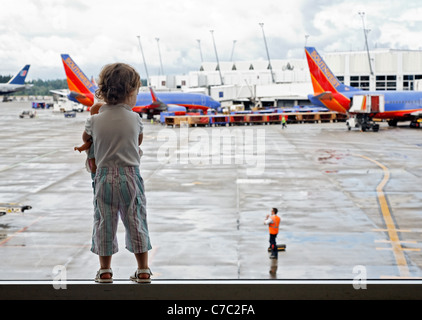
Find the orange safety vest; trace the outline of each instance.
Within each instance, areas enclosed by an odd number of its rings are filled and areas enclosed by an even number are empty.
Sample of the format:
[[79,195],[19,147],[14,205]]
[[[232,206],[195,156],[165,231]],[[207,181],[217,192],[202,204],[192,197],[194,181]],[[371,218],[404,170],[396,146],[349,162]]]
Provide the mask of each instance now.
[[273,221],[273,222],[269,224],[269,233],[274,235],[277,234],[278,234],[280,221],[280,217],[276,215],[272,215],[271,218]]

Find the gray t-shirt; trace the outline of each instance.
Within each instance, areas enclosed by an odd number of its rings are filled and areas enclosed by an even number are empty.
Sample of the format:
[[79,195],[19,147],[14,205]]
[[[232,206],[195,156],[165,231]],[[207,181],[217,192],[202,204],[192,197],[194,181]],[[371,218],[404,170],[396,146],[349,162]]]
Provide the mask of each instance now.
[[129,106],[124,104],[112,105],[105,104],[100,109],[99,113],[88,118],[85,124],[85,130],[87,134],[91,135],[93,139],[94,151],[97,168],[106,167],[138,167],[140,164],[140,158],[138,142],[139,135],[143,132],[143,124],[141,118],[137,113],[133,112]]

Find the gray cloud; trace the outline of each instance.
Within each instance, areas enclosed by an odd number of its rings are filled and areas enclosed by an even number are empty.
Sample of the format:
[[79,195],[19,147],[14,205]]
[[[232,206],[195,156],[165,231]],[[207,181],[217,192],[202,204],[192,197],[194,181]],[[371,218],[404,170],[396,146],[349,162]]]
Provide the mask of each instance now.
[[258,23],[263,22],[271,59],[302,58],[305,34],[309,35],[308,44],[317,47],[320,52],[338,50],[362,50],[364,46],[362,22],[358,12],[365,11],[367,28],[371,29],[369,36],[370,48],[379,47],[419,49],[422,9],[418,0],[399,1],[361,0],[356,1],[308,0],[281,1],[277,0],[216,0],[212,1],[184,0],[177,1],[167,0],[127,0],[119,3],[109,0],[74,1],[56,0],[3,0],[0,16],[0,74],[13,74],[28,62],[32,65],[29,75],[30,79],[52,79],[65,77],[59,53],[69,53],[88,75],[96,75],[104,64],[118,60],[133,64],[145,76],[137,35],[140,35],[150,74],[158,74],[159,66],[158,50],[155,38],[160,38],[160,46],[164,70],[168,73],[185,73],[200,68],[200,57],[197,40],[200,39],[204,60],[216,61],[210,32],[213,28],[220,61],[229,60],[233,46],[233,40],[236,40],[234,60],[266,60],[266,55],[261,29]]

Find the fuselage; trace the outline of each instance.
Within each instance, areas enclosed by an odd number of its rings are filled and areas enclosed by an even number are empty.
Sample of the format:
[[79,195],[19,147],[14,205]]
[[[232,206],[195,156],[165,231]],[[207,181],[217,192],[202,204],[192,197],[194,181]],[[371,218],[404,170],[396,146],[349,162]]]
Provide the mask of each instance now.
[[5,84],[0,84],[0,94],[7,94],[25,90],[26,89],[30,87],[30,85],[24,85],[26,84],[21,85]]
[[[157,98],[163,103],[177,105],[189,108],[202,107],[206,107],[214,109],[218,108],[221,104],[205,94],[197,93],[170,92],[160,92],[156,94]],[[153,101],[150,93],[146,92],[142,92],[138,94],[136,106],[147,106],[151,105]]]
[[[347,113],[350,107],[351,98],[356,95],[384,95],[385,104],[384,106],[385,110],[381,113],[377,113],[376,117],[380,119],[389,119],[402,118],[404,121],[408,115],[421,109],[422,103],[422,92],[408,91],[373,91],[358,90],[354,91],[332,93],[336,101],[340,100],[344,101],[339,105],[334,105],[333,100],[326,100],[328,101],[321,100],[312,95],[308,97],[313,104],[326,107],[332,110],[342,113]],[[338,99],[339,95],[343,96],[343,99]]]

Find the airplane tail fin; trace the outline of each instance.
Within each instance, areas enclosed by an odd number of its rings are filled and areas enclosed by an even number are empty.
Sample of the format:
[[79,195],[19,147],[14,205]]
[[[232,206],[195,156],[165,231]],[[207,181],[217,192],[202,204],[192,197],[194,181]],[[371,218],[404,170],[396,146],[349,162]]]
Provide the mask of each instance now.
[[337,93],[338,92],[340,93],[350,91],[359,90],[356,88],[351,87],[343,84],[333,73],[315,48],[311,47],[305,47],[305,50],[309,68],[310,70],[312,83],[314,90],[314,94],[318,95],[325,92]]
[[168,110],[168,106],[159,99],[156,94],[152,87],[149,87],[150,89],[152,100],[152,106],[155,106],[155,109],[158,110],[163,111]]
[[152,98],[152,102],[155,103],[159,101],[159,99],[157,97],[155,92],[152,87],[149,88],[151,93]]
[[9,80],[8,84],[23,85],[25,82],[25,80],[29,70],[30,66],[31,65],[25,65],[13,78]]
[[68,87],[71,93],[70,92],[69,98],[76,100],[81,103],[85,105],[92,105],[94,102],[94,97],[97,86],[93,84],[90,80],[73,60],[68,54],[61,54],[61,56],[65,71],[67,79]]
[[91,82],[95,87],[99,87],[98,86],[94,77],[93,75],[91,78]]

